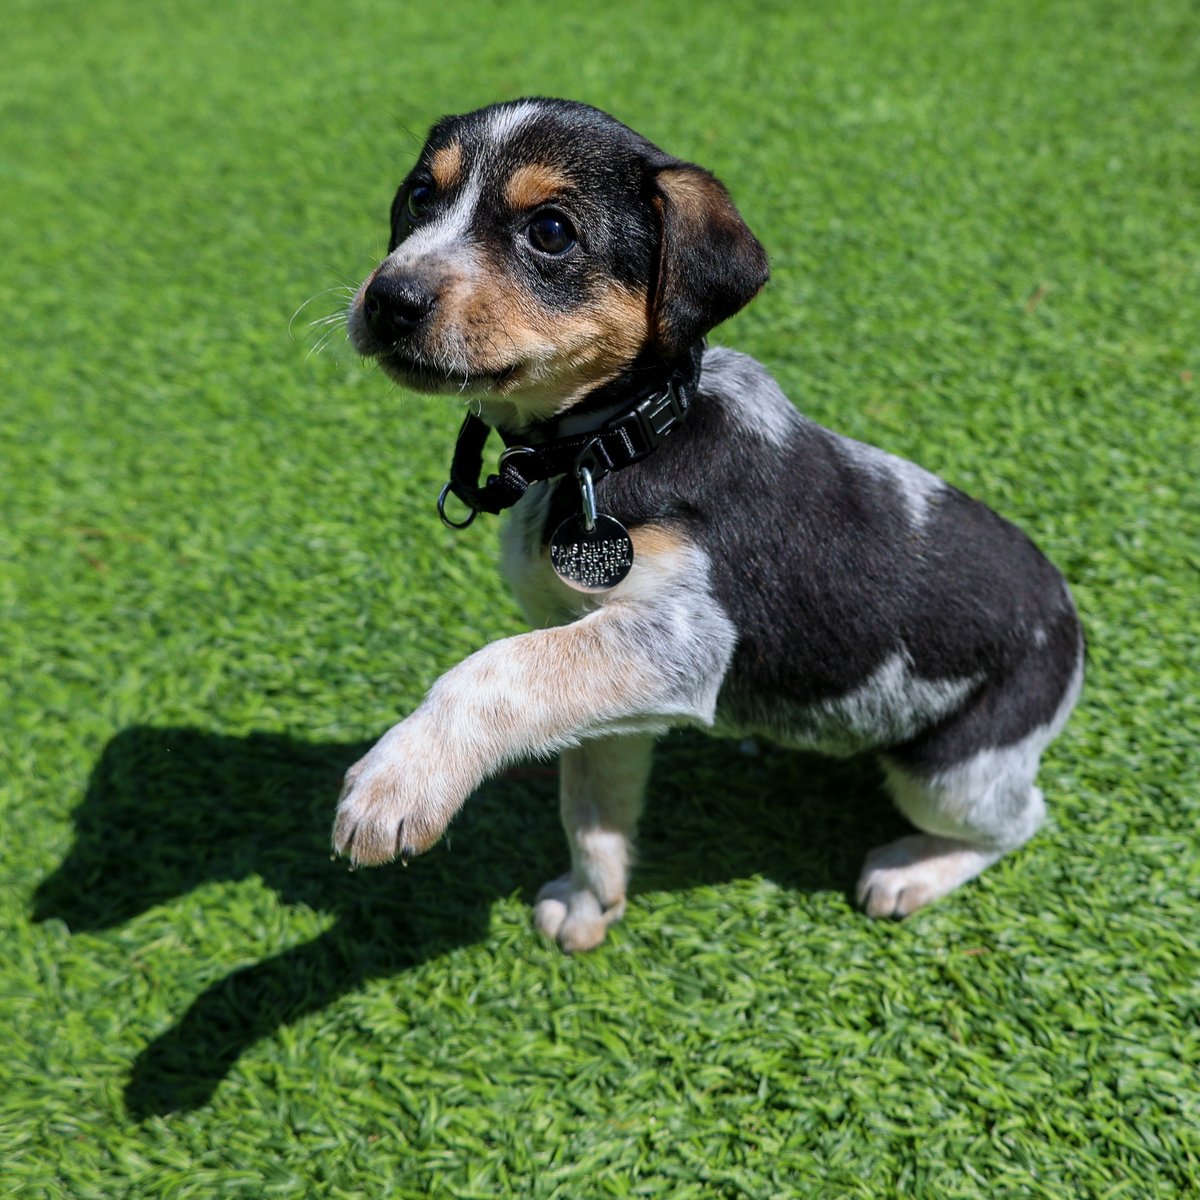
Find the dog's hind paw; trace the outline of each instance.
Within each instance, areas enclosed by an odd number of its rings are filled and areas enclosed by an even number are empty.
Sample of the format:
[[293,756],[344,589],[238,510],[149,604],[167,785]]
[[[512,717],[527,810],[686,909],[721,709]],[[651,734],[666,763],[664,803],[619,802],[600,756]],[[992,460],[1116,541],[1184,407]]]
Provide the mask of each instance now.
[[960,841],[929,835],[916,835],[905,837],[872,851],[868,855],[857,885],[857,900],[869,916],[902,918],[946,894],[977,875],[998,857],[998,853],[980,849]]
[[547,884],[539,891],[534,908],[534,925],[540,933],[557,941],[561,948],[569,953],[582,952],[593,949],[604,941],[609,926],[624,915],[626,905],[624,897],[605,909],[591,889],[575,887],[571,875],[567,874]]

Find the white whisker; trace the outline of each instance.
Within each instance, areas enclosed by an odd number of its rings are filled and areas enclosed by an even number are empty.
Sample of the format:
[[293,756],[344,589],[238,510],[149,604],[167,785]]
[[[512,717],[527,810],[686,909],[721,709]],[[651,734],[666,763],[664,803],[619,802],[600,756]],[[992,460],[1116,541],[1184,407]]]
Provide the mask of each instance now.
[[[288,334],[294,338],[293,328],[296,320],[304,309],[321,297],[336,293],[352,298],[357,289],[352,289],[346,284],[340,284],[333,287],[323,289],[310,297],[297,307],[288,322]],[[339,310],[340,314],[345,310]]]
[[312,358],[321,354],[335,335],[337,331],[336,327],[328,330],[315,342],[306,355],[305,361],[311,360]]

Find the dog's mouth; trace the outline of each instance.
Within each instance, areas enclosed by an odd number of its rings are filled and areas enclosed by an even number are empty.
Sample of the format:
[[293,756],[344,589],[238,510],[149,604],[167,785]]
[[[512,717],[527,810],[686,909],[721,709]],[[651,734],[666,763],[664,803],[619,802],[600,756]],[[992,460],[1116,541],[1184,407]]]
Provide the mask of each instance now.
[[471,395],[504,393],[516,383],[522,370],[521,364],[511,364],[499,369],[487,370],[471,370],[452,364],[440,364],[419,355],[411,355],[394,348],[375,354],[376,360],[385,373],[404,386],[427,393],[442,394],[451,393]]

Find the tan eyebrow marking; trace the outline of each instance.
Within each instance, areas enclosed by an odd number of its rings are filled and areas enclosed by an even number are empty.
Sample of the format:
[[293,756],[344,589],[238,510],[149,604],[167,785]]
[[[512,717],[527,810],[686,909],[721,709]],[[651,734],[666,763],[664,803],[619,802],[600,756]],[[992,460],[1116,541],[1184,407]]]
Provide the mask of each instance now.
[[460,142],[456,141],[434,152],[430,164],[430,170],[435,183],[441,190],[449,189],[459,182],[462,171],[462,147]]
[[518,210],[529,210],[560,196],[572,186],[571,180],[555,168],[541,164],[526,164],[514,171],[505,188],[505,198],[512,207]]

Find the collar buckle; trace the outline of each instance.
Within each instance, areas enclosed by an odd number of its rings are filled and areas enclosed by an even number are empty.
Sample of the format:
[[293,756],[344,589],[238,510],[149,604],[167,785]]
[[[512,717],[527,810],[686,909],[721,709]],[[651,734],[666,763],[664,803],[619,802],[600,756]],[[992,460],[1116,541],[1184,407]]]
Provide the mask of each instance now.
[[631,411],[637,428],[648,448],[656,448],[674,429],[684,419],[689,407],[681,401],[677,387],[672,381],[661,393],[652,396],[641,402]]

